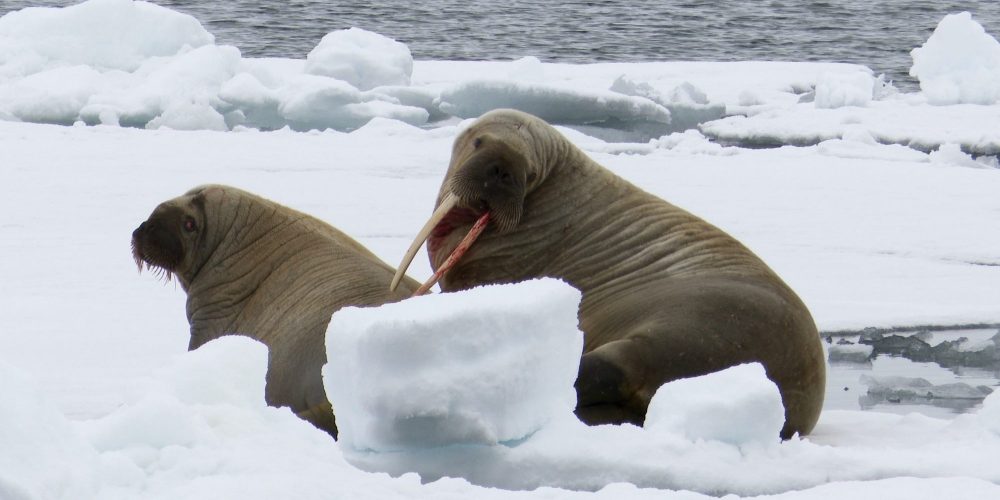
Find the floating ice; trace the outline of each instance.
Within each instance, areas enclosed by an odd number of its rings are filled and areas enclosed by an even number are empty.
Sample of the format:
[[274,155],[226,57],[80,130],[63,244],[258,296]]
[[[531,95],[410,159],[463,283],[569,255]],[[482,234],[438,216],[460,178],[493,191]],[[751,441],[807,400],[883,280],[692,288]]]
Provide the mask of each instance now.
[[592,124],[614,120],[626,122],[652,122],[665,125],[670,123],[670,112],[664,107],[644,97],[629,96],[611,91],[569,89],[550,84],[528,83],[506,80],[473,80],[457,84],[441,93],[440,108],[447,113],[463,118],[475,118],[490,110],[498,108],[513,108],[533,114],[551,123],[566,124]]
[[332,128],[340,130],[351,130],[360,127],[374,117],[379,117],[396,119],[412,124],[421,124],[427,122],[428,112],[421,108],[399,105],[398,101],[370,91],[363,92],[343,81],[331,78],[308,75],[301,75],[289,85],[278,90],[280,101],[278,108],[281,116],[293,129],[303,130]]
[[879,376],[861,375],[861,382],[868,387],[868,393],[888,398],[903,399],[926,398],[949,399],[982,399],[993,392],[991,388],[984,386],[973,386],[960,382],[936,385],[923,378],[915,377],[891,376]]
[[308,55],[305,69],[306,73],[331,77],[342,80],[361,90],[369,90],[378,86],[395,85],[409,86],[413,68],[413,61],[409,48],[404,44],[379,34],[358,28],[353,28],[328,33]]
[[323,369],[326,391],[336,411],[340,445],[355,449],[387,451],[464,444],[490,445],[525,438],[559,415],[569,414],[575,406],[575,384],[583,338],[577,327],[579,291],[559,281],[546,279],[512,285],[483,287],[461,292],[419,297],[377,308],[346,308],[335,313],[327,332],[328,363]]
[[665,90],[658,89],[646,82],[634,80],[625,75],[623,75],[614,81],[610,90],[632,96],[644,97],[665,107],[670,111],[671,121],[671,130],[685,130],[696,126],[701,123],[723,117],[726,110],[725,105],[718,103],[710,103],[705,93],[690,83],[684,82]]
[[714,440],[736,445],[751,443],[776,443],[784,421],[784,408],[776,385],[768,379],[762,365],[758,363],[750,363],[729,368],[722,371],[698,377],[673,381],[660,387],[651,400],[644,427],[651,432],[681,435],[693,440]]
[[0,17],[0,117],[28,121],[67,124],[78,122],[156,128],[227,130],[236,125],[273,129],[289,126],[297,130],[324,129],[353,130],[375,117],[393,118],[412,124],[426,124],[431,113],[442,119],[433,102],[438,94],[387,87],[381,92],[367,92],[374,86],[408,86],[413,63],[407,46],[365,30],[353,29],[329,33],[303,64],[290,64],[277,60],[244,60],[236,47],[213,45],[213,39],[194,18],[137,0],[90,0],[82,4],[61,9],[30,8]]
[[919,79],[921,89],[930,103],[940,105],[964,103],[983,104],[993,104],[1000,101],[1000,42],[986,32],[980,24],[973,20],[969,11],[944,17],[928,40],[922,46],[912,50],[913,65],[909,74]]
[[837,343],[829,346],[828,351],[828,360],[831,362],[865,363],[871,360],[874,349],[871,345],[848,343],[841,343]]

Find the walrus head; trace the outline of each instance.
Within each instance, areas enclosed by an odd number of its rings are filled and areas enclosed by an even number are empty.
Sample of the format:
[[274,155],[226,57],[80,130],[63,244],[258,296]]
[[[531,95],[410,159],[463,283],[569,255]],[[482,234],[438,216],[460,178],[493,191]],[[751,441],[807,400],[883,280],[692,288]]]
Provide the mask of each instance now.
[[[528,114],[512,110],[498,110],[486,114],[459,135],[455,142],[450,166],[438,198],[438,206],[414,240],[400,264],[389,290],[394,289],[422,244],[426,241],[431,259],[436,271],[433,277],[415,293],[423,294],[455,265],[483,232],[505,234],[515,232],[522,220],[528,195],[544,180],[548,165],[546,153],[551,153],[549,144],[535,136],[532,128],[542,121]],[[455,231],[471,225],[464,238]]]
[[132,253],[140,272],[145,268],[164,277],[168,280],[175,275],[186,290],[197,270],[193,249],[203,243],[203,236],[207,221],[205,214],[205,187],[199,187],[179,197],[164,202],[157,206],[147,220],[143,222],[133,231],[131,243]]

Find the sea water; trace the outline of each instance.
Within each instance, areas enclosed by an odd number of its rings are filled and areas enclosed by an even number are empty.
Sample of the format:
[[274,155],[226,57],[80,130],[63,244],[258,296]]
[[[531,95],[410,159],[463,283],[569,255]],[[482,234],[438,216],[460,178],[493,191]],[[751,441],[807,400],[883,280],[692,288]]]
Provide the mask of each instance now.
[[[546,62],[666,61],[673,60],[725,61],[762,60],[843,62],[863,64],[893,80],[900,90],[916,90],[916,81],[909,76],[910,50],[921,45],[946,14],[967,11],[991,34],[1000,34],[1000,3],[994,0],[972,1],[896,0],[807,0],[801,1],[673,0],[589,1],[545,0],[522,1],[434,0],[416,1],[373,0],[362,2],[315,0],[231,0],[220,2],[197,0],[152,0],[156,4],[193,15],[217,38],[217,43],[237,46],[246,57],[302,58],[330,31],[359,26],[406,43],[417,60],[508,60],[533,55]],[[28,6],[63,6],[79,3],[74,0],[0,0],[0,14]]]

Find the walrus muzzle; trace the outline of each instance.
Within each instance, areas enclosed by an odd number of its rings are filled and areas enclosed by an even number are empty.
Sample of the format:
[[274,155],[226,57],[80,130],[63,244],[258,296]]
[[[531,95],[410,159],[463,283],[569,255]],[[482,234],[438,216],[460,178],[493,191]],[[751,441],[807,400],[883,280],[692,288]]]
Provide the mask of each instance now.
[[161,219],[152,219],[142,223],[132,234],[132,253],[140,272],[142,271],[144,264],[147,269],[164,276],[169,280],[177,267],[184,259],[184,247],[176,229],[168,227]]
[[502,141],[488,135],[474,140],[474,151],[450,180],[448,193],[413,241],[398,267],[389,290],[394,290],[411,263],[420,246],[428,242],[430,251],[437,251],[441,241],[458,227],[472,223],[465,237],[458,243],[444,262],[435,272],[414,294],[419,295],[425,293],[445,275],[465,254],[490,223],[498,233],[508,233],[516,228],[522,216],[529,178],[526,157]]

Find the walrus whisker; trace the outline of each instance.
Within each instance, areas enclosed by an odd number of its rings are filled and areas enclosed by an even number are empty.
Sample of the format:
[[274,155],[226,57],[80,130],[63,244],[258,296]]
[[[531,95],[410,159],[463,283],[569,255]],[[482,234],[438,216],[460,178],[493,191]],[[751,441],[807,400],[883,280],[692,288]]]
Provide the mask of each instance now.
[[142,273],[143,263],[143,259],[137,247],[134,238],[131,243],[131,250],[132,256],[138,268],[139,275]]
[[435,211],[416,236],[403,258],[390,284],[389,290],[394,292],[420,247],[424,244],[437,224],[446,216],[449,211],[457,205],[459,198],[454,194],[449,192]]
[[490,212],[485,212],[475,223],[467,234],[459,243],[443,264],[438,268],[432,276],[414,292],[413,296],[419,296],[427,293],[431,287],[439,281],[461,258],[468,250],[485,229],[489,222],[490,218]]

